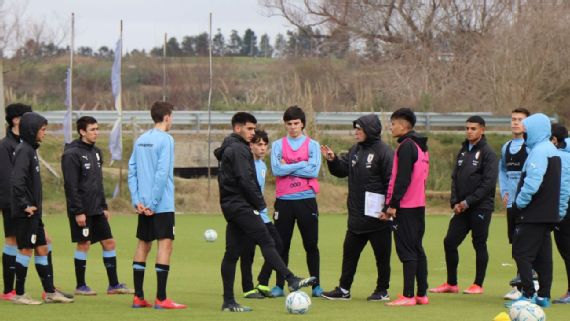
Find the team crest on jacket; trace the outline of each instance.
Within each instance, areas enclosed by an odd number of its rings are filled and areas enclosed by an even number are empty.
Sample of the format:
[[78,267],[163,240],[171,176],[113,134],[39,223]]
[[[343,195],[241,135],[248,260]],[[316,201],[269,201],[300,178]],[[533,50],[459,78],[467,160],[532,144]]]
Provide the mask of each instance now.
[[82,234],[84,237],[88,237],[89,235],[89,228],[85,227],[87,228],[83,228],[82,230]]

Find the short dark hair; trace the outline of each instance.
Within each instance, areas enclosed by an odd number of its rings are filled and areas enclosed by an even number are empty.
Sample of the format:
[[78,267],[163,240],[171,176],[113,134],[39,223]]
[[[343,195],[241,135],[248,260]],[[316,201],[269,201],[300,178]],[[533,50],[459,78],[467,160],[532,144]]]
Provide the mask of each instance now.
[[97,120],[93,117],[89,116],[81,116],[76,122],[76,129],[80,136],[81,136],[80,130],[87,130],[88,125],[95,124],[97,124]]
[[6,106],[5,111],[5,119],[10,128],[14,127],[13,120],[13,119],[17,117],[21,117],[24,113],[28,112],[32,112],[32,107],[28,105],[21,103],[13,103]]
[[291,106],[286,109],[283,115],[283,121],[286,122],[298,119],[302,122],[304,130],[306,122],[306,117],[304,112],[301,108],[296,105],[292,106]]
[[174,109],[174,105],[168,102],[164,101],[157,101],[152,104],[151,109],[151,116],[154,122],[155,123],[159,123],[163,121],[165,116],[170,115],[171,115]]
[[486,125],[485,121],[482,117],[478,115],[473,115],[475,116],[470,116],[466,121],[466,122],[471,123],[476,123],[482,126],[483,127],[487,126]]
[[556,136],[558,143],[558,148],[566,148],[565,139],[568,138],[568,129],[564,126],[560,124],[552,124],[551,127],[551,135],[550,139],[551,139]]
[[394,111],[390,117],[391,120],[397,119],[401,119],[405,120],[410,124],[412,128],[415,126],[416,121],[416,117],[414,112],[409,108],[401,108],[395,111]]
[[257,124],[257,120],[256,119],[252,114],[245,112],[238,112],[233,115],[231,122],[232,127],[236,126],[237,124],[241,125],[245,125],[247,122],[255,124]]
[[269,140],[268,135],[266,131],[260,129],[256,129],[253,138],[251,139],[251,143],[257,143],[261,141],[264,141],[267,145],[269,142]]
[[518,113],[525,114],[527,118],[530,114],[529,110],[523,107],[519,107],[514,109],[513,109],[511,113]]

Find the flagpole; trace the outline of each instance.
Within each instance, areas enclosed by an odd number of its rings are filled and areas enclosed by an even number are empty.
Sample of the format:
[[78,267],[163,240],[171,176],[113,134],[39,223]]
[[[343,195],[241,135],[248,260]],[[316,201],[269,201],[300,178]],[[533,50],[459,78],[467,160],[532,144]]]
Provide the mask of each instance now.
[[[122,109],[122,84],[121,89],[117,96],[117,104],[119,112],[119,127],[120,125],[119,134],[119,139],[121,146],[121,159],[119,162],[119,194],[120,196],[122,191],[123,171],[122,173],[123,166],[122,153],[123,155],[122,132],[122,114],[123,116]],[[122,51],[123,45],[123,21],[121,18],[120,23],[120,44],[121,42],[119,57],[120,62],[121,60],[120,69],[120,82],[122,82],[122,59],[123,49]]]
[[207,166],[208,170],[208,199],[210,198],[211,192],[211,108],[212,86],[212,79],[213,75],[212,64],[212,13],[210,13],[209,18],[209,82],[208,105],[208,162]]
[[166,56],[167,55],[166,51],[167,37],[167,33],[164,34],[163,51],[163,85],[162,92],[163,90],[162,100],[165,101],[166,101]]
[[2,138],[6,132],[6,129],[4,121],[5,115],[5,101],[4,94],[3,73],[3,57],[0,56],[0,134]]
[[68,118],[68,137],[72,138],[72,121],[73,101],[73,78],[74,56],[74,40],[75,34],[74,30],[75,20],[74,22],[75,17],[72,11],[71,22],[71,39],[70,56],[69,85],[68,83],[69,89],[69,107],[70,114]]

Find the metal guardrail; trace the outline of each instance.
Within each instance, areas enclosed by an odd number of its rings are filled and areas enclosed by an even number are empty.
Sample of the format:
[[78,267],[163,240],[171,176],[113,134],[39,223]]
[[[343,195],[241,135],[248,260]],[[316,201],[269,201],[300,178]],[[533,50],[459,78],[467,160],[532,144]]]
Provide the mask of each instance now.
[[[488,112],[480,113],[424,113],[418,112],[416,126],[423,127],[429,129],[436,127],[463,127],[467,118],[476,114],[484,118],[488,127],[509,126],[510,122],[510,116],[498,116]],[[317,125],[341,125],[352,126],[352,122],[359,117],[370,113],[366,112],[317,112],[314,119]],[[208,111],[174,111],[173,125],[189,125],[199,129],[208,125]],[[73,111],[73,120],[86,115],[95,117],[100,124],[114,124],[119,114],[115,111],[101,111],[83,110],[81,111]],[[123,111],[123,119],[124,123],[132,122],[141,125],[148,125],[153,123],[148,110],[138,110],[136,111]],[[257,118],[259,124],[282,124],[283,111],[255,111],[251,113]],[[228,111],[224,112],[216,111],[211,113],[211,125],[224,125],[229,124],[235,111]],[[65,110],[40,112],[52,124],[63,124]],[[389,119],[391,112],[375,112],[384,123]],[[551,121],[557,123],[558,115],[550,116]]]

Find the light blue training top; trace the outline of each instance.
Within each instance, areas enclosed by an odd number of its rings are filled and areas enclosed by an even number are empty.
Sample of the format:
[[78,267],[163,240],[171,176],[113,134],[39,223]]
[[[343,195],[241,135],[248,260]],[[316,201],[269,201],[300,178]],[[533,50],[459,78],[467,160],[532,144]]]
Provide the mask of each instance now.
[[[265,162],[261,159],[254,161],[256,172],[257,180],[260,186],[262,194],[264,193],[265,184],[265,180],[267,169]],[[268,216],[268,209],[266,208],[260,211],[260,213],[261,218],[262,218],[264,223],[270,223],[271,221],[269,217]]]
[[[506,162],[506,156],[507,152],[506,149],[510,141],[510,145],[509,151],[511,154],[515,154],[519,152],[524,142],[524,138],[515,138],[503,144],[501,151],[501,157],[499,163],[499,172],[498,179],[501,198],[507,193],[509,195],[507,203],[507,208],[511,208],[516,192],[521,175],[521,171],[507,171]],[[527,147],[527,155],[530,151]]]

